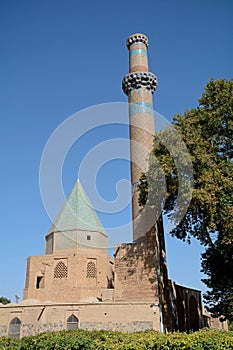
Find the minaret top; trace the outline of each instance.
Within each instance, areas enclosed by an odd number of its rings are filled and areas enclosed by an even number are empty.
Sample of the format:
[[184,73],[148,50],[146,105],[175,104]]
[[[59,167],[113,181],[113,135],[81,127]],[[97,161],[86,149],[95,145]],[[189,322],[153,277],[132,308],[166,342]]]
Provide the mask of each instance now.
[[134,34],[128,37],[127,41],[126,45],[127,43],[128,50],[130,46],[135,43],[140,42],[146,45],[147,48],[148,46],[148,40],[147,36],[141,33],[138,33]]
[[129,67],[130,73],[126,75],[123,79],[122,84],[122,88],[125,94],[128,96],[134,91],[137,90],[138,94],[140,94],[139,98],[141,102],[141,93],[140,89],[143,88],[152,94],[153,94],[156,89],[157,85],[157,80],[156,76],[152,73],[148,71],[148,57],[147,55],[148,39],[146,35],[140,33],[136,33],[128,37],[127,41],[127,45],[129,52]]

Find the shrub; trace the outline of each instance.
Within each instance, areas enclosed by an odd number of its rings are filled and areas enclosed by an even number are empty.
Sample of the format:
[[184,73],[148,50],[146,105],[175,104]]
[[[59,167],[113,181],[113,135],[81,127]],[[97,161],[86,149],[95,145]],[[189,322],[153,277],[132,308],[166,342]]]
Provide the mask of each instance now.
[[174,333],[165,335],[152,330],[150,331],[131,333],[124,333],[109,331],[86,331],[82,330],[64,331],[49,333],[43,333],[21,339],[12,339],[4,337],[0,338],[0,350],[76,350],[150,350],[233,350],[233,332],[220,331],[205,329],[198,332],[188,334],[184,333]]

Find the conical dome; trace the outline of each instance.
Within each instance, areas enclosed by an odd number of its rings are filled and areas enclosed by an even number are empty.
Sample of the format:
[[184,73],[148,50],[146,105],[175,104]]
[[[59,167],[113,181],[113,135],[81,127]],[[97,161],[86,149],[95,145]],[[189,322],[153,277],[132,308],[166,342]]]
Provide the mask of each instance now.
[[55,250],[74,249],[78,247],[95,248],[106,248],[107,236],[95,211],[90,202],[79,180],[77,180],[67,200],[51,226],[46,237],[46,254],[50,253]]

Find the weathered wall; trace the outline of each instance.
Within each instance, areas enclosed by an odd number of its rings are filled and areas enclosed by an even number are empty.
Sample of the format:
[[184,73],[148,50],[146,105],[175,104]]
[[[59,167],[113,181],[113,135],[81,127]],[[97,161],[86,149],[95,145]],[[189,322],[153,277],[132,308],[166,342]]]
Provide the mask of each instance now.
[[173,321],[173,329],[174,331],[178,330],[183,332],[196,331],[204,327],[207,327],[222,330],[220,329],[228,330],[228,325],[227,321],[222,322],[220,318],[212,318],[210,314],[204,311],[202,304],[201,295],[201,291],[192,289],[179,285],[172,281],[169,281],[171,294],[171,305]]
[[28,260],[25,289],[24,290],[24,299],[38,299],[42,301],[71,302],[77,302],[84,299],[91,298],[100,298],[102,289],[108,287],[108,257],[106,249],[82,249],[75,251],[62,251],[61,254],[47,254],[43,256],[37,256],[29,257]]
[[201,292],[197,290],[189,289],[174,283],[176,298],[175,302],[178,314],[178,322],[179,330],[184,331],[194,330],[195,331],[202,328],[202,319],[203,321],[202,311]]
[[32,335],[40,332],[61,330],[67,328],[67,320],[69,316],[74,315],[79,319],[79,328],[90,330],[97,329],[108,329],[129,332],[138,331],[148,329],[155,329],[159,330],[159,315],[158,306],[151,307],[151,303],[100,303],[86,304],[82,303],[70,304],[57,304],[53,303],[44,305],[40,303],[32,305],[26,305],[24,304],[34,302],[29,300],[18,304],[12,305],[0,306],[0,336],[8,335],[9,329],[9,324],[14,317],[18,317],[21,322],[21,326],[20,337]]
[[115,247],[115,269],[114,274],[115,300],[135,300],[150,301],[158,304],[158,280],[156,268],[155,254],[156,246],[156,241],[154,237],[154,231],[152,230],[146,234],[142,240],[138,242],[127,244],[122,244]]

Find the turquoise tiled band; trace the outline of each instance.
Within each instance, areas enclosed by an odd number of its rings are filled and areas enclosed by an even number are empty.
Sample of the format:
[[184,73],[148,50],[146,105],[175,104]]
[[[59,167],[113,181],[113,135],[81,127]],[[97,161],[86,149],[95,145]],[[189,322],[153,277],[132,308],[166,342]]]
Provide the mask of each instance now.
[[147,55],[147,51],[142,49],[135,49],[137,50],[133,50],[129,52],[130,57],[131,56],[135,54],[142,54]]
[[129,113],[130,116],[141,113],[146,113],[151,114],[153,115],[154,113],[152,104],[151,104],[147,102],[135,102],[137,103],[130,104]]

